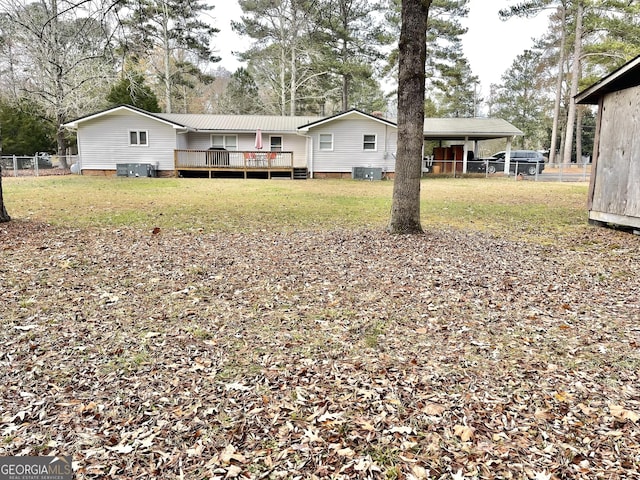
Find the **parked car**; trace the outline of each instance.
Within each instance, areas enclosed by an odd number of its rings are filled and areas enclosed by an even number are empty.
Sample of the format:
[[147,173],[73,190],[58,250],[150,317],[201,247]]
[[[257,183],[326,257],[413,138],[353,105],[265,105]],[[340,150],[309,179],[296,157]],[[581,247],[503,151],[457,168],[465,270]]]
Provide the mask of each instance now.
[[52,162],[50,154],[47,152],[36,152],[35,156],[37,157],[38,161],[38,167],[41,168],[52,168]]
[[38,168],[52,168],[52,163],[50,154],[46,152],[37,152],[33,155],[19,156],[15,155],[15,164],[14,161],[14,156],[12,155],[3,156],[0,161],[3,169],[10,170],[14,168],[14,164],[17,169],[31,169],[35,168],[35,161],[37,158]]
[[[542,153],[531,150],[511,150],[509,169],[511,173],[518,174],[536,175],[536,173],[542,173],[545,167],[545,158]],[[503,172],[506,152],[502,151],[496,153],[490,157],[473,162],[472,171],[492,173]]]

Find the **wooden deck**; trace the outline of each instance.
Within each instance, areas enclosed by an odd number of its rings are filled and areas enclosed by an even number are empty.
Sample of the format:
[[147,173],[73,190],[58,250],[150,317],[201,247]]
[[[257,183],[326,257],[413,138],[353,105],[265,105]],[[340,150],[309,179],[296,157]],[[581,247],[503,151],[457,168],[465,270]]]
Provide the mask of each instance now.
[[273,176],[294,178],[293,152],[250,151],[211,150],[174,150],[174,161],[176,176],[184,172],[208,172],[209,178],[226,174],[236,174],[245,178],[255,175],[265,175],[269,180]]

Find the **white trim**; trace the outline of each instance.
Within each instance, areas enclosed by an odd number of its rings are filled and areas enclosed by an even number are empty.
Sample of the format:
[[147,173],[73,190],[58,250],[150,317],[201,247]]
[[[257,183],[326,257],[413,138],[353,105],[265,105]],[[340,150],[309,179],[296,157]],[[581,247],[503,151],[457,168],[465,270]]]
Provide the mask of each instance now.
[[354,115],[358,115],[364,118],[376,121],[397,128],[397,125],[393,122],[389,120],[372,115],[366,114],[357,110],[352,109],[341,113],[312,123],[298,128],[298,130],[303,132],[307,132],[311,129],[332,121],[344,118],[345,116]]
[[[378,150],[378,135],[376,134],[368,133],[364,133],[362,139],[362,151],[365,152],[377,152]],[[372,143],[366,141],[366,137],[370,136],[368,137],[374,137],[373,145],[374,149],[366,148],[365,149],[365,145],[369,145]]]
[[184,128],[186,126],[165,120],[154,115],[141,110],[131,108],[127,106],[120,106],[114,108],[66,123],[62,125],[63,127],[77,129],[79,123],[82,123],[93,120],[102,116],[109,115],[116,112],[124,110],[133,113],[138,114],[144,117],[172,126],[177,129]]
[[[148,130],[138,129],[128,129],[128,147],[149,147],[149,137]],[[131,141],[132,135],[131,137],[132,132],[136,134],[136,139],[137,143],[132,143]],[[144,133],[145,139],[145,143],[140,142],[140,133]]]
[[[320,133],[318,136],[318,150],[321,151],[331,152],[334,151],[334,134],[332,133]],[[330,148],[323,148],[322,145],[324,143],[328,143],[327,141],[323,141],[321,137],[323,136],[329,136],[330,138]]]
[[[210,143],[211,147],[219,147],[221,146],[214,145],[213,137],[222,137],[223,141],[223,145],[220,147],[233,151],[237,151],[238,147],[238,135],[233,134],[215,133],[211,133],[210,138]],[[235,138],[235,144],[233,148],[234,149],[230,149],[227,144],[227,137],[231,137]]]
[[273,138],[280,138],[280,149],[279,151],[285,151],[284,146],[284,135],[280,134],[278,135],[269,135],[269,150],[272,151],[277,151],[279,150],[273,150],[273,146],[272,141]]

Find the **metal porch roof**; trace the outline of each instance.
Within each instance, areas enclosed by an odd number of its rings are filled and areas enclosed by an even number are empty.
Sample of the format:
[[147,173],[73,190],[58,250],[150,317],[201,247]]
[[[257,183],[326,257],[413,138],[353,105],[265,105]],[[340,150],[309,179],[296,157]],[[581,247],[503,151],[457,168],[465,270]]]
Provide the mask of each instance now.
[[296,116],[292,117],[256,115],[222,115],[200,114],[171,114],[161,113],[156,116],[170,122],[186,126],[191,129],[198,131],[247,132],[254,132],[259,128],[265,133],[281,133],[288,132],[295,133],[300,126],[317,121],[325,117],[305,116]]
[[466,137],[470,140],[484,140],[524,135],[523,132],[505,120],[494,118],[426,118],[424,125],[424,138],[431,140],[465,140]]

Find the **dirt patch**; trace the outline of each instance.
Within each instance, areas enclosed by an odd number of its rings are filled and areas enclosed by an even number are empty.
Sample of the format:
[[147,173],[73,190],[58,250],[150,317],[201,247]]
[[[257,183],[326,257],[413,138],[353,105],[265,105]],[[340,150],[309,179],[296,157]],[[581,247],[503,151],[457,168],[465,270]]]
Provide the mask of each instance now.
[[68,230],[24,221],[0,225],[0,399],[0,455],[73,455],[77,478],[547,478],[557,479],[638,478],[640,468],[640,249],[638,237],[596,227],[551,247],[510,242],[490,236],[443,230],[409,238],[365,231],[193,235],[179,232],[120,230]]

